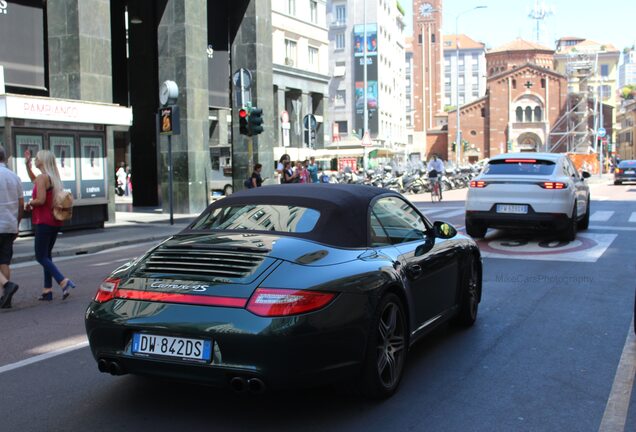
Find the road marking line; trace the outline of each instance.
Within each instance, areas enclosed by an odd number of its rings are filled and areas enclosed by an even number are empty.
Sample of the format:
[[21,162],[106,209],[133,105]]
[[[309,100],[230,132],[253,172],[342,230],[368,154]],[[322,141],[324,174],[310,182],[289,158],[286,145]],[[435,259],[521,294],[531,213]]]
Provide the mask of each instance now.
[[634,334],[634,323],[632,319],[615,377],[610,393],[604,414],[599,427],[599,432],[621,432],[625,430],[625,424],[627,419],[636,370],[636,337]]
[[636,223],[636,212],[632,212],[628,221],[628,222],[632,223]]
[[589,220],[592,221],[596,221],[603,222],[607,221],[612,217],[615,212],[613,211],[594,211],[596,212],[592,213]]
[[591,226],[587,229],[599,230],[603,230],[628,231],[636,231],[636,227],[629,227],[609,226]]
[[0,374],[13,370],[54,357],[83,348],[88,346],[88,340],[80,343],[39,355],[10,364],[0,367]]

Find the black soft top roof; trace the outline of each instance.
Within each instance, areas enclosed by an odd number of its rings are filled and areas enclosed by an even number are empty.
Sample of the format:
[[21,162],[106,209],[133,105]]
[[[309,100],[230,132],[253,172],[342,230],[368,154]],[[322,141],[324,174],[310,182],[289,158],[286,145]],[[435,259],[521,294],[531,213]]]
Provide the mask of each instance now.
[[231,206],[253,204],[292,205],[320,210],[321,215],[316,225],[312,231],[307,233],[279,233],[305,238],[337,247],[352,248],[362,248],[368,246],[368,222],[367,215],[370,202],[376,197],[382,195],[400,196],[395,192],[376,187],[363,185],[335,184],[286,184],[284,185],[274,185],[240,191],[220,200],[210,205],[203,214],[217,208]]

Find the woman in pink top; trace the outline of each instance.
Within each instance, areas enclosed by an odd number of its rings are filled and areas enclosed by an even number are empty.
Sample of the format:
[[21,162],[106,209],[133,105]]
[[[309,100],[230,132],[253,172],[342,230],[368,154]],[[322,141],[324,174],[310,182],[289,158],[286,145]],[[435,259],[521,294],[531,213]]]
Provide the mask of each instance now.
[[31,155],[29,151],[25,152],[25,161],[28,174],[34,184],[31,200],[26,204],[27,210],[32,210],[32,223],[35,235],[35,251],[36,259],[42,266],[44,270],[44,288],[39,300],[52,301],[52,279],[55,279],[62,289],[62,300],[66,299],[69,295],[70,288],[75,288],[75,284],[69,279],[64,277],[52,260],[51,254],[62,222],[55,219],[53,215],[53,198],[56,192],[62,190],[63,188],[53,153],[47,150],[40,150],[35,157],[35,166],[42,172],[36,177],[31,168]]

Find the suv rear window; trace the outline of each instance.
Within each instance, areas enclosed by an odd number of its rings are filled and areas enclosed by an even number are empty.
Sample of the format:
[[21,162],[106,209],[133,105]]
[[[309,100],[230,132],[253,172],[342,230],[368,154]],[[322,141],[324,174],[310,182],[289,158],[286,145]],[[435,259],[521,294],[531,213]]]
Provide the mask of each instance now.
[[528,158],[513,158],[509,159],[503,159],[491,160],[486,166],[482,174],[495,175],[551,175],[554,171],[556,165],[553,161]]
[[627,161],[622,161],[619,163],[618,168],[636,168],[636,160],[625,160]]
[[189,229],[198,230],[239,230],[272,231],[291,233],[306,233],[313,230],[320,216],[320,212],[314,209],[297,206],[274,205],[264,204],[253,204],[221,207],[211,210],[192,225]]

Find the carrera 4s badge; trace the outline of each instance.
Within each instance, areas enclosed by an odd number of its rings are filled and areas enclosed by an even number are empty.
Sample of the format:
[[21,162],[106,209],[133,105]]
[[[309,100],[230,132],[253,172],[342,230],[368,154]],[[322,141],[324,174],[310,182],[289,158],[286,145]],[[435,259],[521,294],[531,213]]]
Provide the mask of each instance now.
[[170,289],[186,291],[197,292],[205,292],[209,287],[209,285],[193,284],[163,283],[165,282],[153,282],[150,286],[153,288]]

